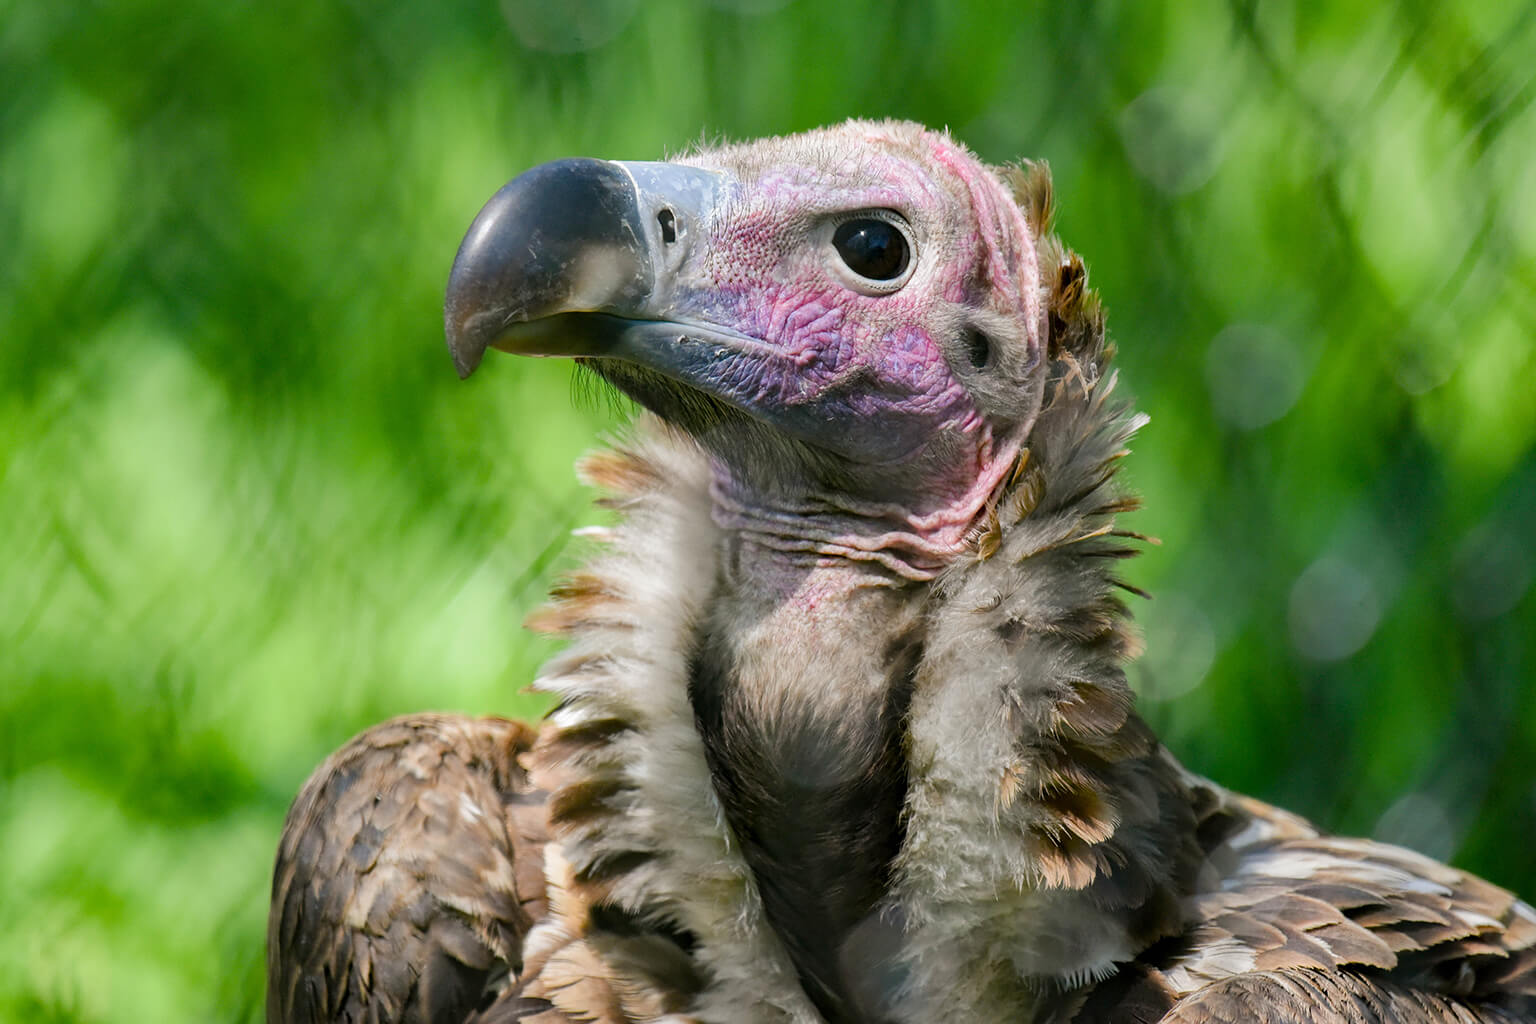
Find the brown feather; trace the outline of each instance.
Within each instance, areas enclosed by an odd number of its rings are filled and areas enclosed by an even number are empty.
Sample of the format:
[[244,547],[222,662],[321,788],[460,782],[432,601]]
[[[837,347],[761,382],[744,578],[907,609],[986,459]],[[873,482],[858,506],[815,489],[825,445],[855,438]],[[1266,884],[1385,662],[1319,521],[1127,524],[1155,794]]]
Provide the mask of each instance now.
[[1179,1002],[1163,1020],[1163,1024],[1516,1024],[1521,1019],[1494,1005],[1465,1003],[1401,985],[1385,979],[1337,971],[1293,970],[1244,974],[1214,984]]
[[292,1024],[373,1017],[394,1021],[459,1022],[480,1002],[487,989],[520,966],[522,937],[544,910],[542,877],[525,866],[539,861],[543,836],[542,794],[534,792],[516,758],[532,747],[533,731],[512,721],[420,714],[387,722],[356,737],[324,763],[306,784],[290,811],[278,853],[268,934],[268,1021]]

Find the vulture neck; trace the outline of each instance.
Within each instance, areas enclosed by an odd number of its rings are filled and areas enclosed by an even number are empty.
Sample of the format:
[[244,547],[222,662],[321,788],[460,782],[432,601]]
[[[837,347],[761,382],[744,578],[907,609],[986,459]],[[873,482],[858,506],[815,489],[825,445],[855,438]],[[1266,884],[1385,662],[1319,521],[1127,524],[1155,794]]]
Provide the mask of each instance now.
[[[896,927],[880,915],[902,839],[901,813],[906,794],[905,720],[921,650],[922,587],[889,585],[878,565],[832,561],[786,569],[780,551],[765,551],[728,535],[722,538],[718,588],[698,628],[689,664],[688,691],[714,788],[759,889],[767,919],[784,945],[802,986],[826,1021],[834,1023],[882,1020],[880,995],[868,981],[881,970],[868,953],[875,946],[895,947]],[[887,585],[868,586],[872,572]]]
[[[957,474],[933,470],[934,486],[905,488],[916,493],[934,492],[923,505],[860,496],[805,480],[754,480],[719,460],[712,461],[710,491],[715,524],[728,538],[728,553],[738,574],[751,575],[781,597],[816,596],[842,589],[931,581],[970,549],[977,524],[993,504],[1018,453],[1018,441],[995,442],[989,428],[984,430],[960,477],[967,481],[959,486],[942,481]],[[919,467],[892,470],[891,476],[913,474]]]
[[711,514],[716,527],[716,585],[693,638],[688,677],[689,697],[715,791],[760,892],[765,914],[822,1020],[836,1024],[892,1019],[888,996],[895,985],[891,955],[900,943],[900,919],[887,900],[903,838],[902,809],[907,795],[906,718],[921,657],[928,589],[944,567],[964,555],[1012,460],[1005,460],[929,513],[814,488],[750,482],[718,458],[711,464]]
[[827,510],[782,504],[772,517],[735,518],[745,506],[699,447],[661,430],[587,463],[587,474],[624,513],[607,552],[561,587],[537,625],[570,633],[573,641],[538,684],[563,698],[534,758],[541,784],[551,788],[551,825],[584,906],[622,906],[625,931],[604,931],[609,915],[576,915],[558,926],[592,933],[604,948],[623,944],[633,986],[662,985],[677,972],[646,966],[657,937],[677,937],[698,979],[678,1000],[701,1020],[831,1022],[933,1019],[1028,1019],[1018,1011],[1104,976],[1180,926],[1179,898],[1190,889],[1199,858],[1189,794],[1178,770],[1134,712],[1122,665],[1135,647],[1113,567],[1129,550],[1114,518],[1135,506],[1113,486],[1114,466],[1140,419],[1106,402],[1112,384],[1068,361],[1054,374],[1028,447],[981,501],[963,547],[924,583],[877,559],[780,542],[764,521]]

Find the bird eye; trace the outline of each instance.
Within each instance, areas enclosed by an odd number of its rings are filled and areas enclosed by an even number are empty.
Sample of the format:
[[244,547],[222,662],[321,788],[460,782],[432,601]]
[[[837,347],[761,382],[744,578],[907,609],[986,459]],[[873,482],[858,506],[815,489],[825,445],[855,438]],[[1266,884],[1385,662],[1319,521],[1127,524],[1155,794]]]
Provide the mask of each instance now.
[[896,225],[885,219],[862,217],[846,220],[837,226],[832,237],[833,244],[846,266],[861,277],[878,282],[894,281],[906,271],[910,258],[909,247],[905,235]]

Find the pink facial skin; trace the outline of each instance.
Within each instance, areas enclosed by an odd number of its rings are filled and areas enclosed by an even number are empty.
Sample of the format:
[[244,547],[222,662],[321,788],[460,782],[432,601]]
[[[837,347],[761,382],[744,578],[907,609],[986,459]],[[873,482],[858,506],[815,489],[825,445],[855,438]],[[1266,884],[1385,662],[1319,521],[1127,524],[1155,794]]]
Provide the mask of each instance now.
[[[791,435],[846,459],[858,486],[825,493],[769,494],[751,492],[722,467],[715,488],[720,525],[755,533],[766,546],[829,558],[871,558],[906,576],[929,578],[964,548],[967,535],[1012,464],[1039,406],[1038,374],[1044,329],[1034,235],[998,177],[944,134],[924,132],[929,161],[910,157],[910,125],[852,124],[784,140],[774,153],[758,147],[718,151],[691,163],[727,172],[738,184],[710,223],[706,259],[675,282],[674,305],[680,319],[722,326],[742,340],[716,355],[691,383]],[[893,211],[908,229],[913,252],[909,278],[884,293],[848,270],[829,240],[838,220],[869,211]],[[966,340],[980,330],[992,343],[990,364],[973,367]]]

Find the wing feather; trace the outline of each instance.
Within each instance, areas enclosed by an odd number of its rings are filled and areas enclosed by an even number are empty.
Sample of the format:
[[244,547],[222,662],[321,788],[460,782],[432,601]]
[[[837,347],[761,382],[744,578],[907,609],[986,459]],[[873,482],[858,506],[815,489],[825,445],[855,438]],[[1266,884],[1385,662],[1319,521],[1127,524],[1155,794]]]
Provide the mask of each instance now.
[[517,757],[533,746],[533,730],[504,719],[417,714],[383,723],[357,736],[328,759],[303,787],[286,820],[275,869],[268,933],[268,1021],[276,1024],[375,1019],[403,1022],[459,1022],[519,968],[523,936],[542,912],[543,796],[532,789]]
[[1536,912],[1502,888],[1407,850],[1365,840],[1324,836],[1295,817],[1190,776],[1208,861],[1199,889],[1183,904],[1188,927],[1181,941],[1145,953],[1161,980],[1180,997],[1168,1022],[1203,1021],[1494,1021],[1536,1018]]

